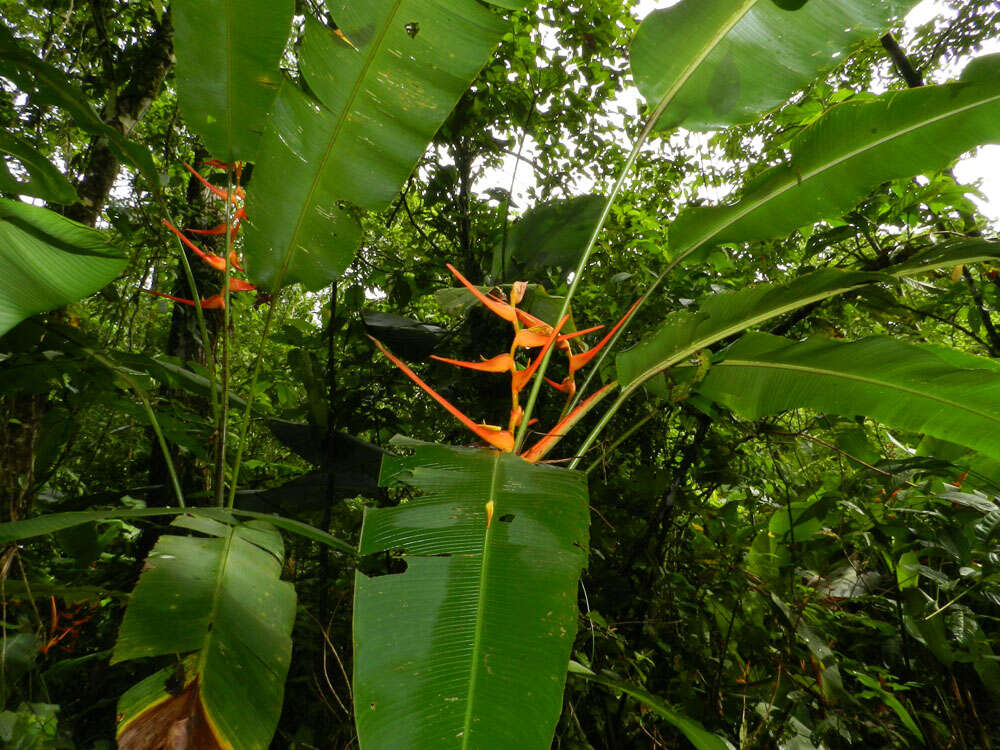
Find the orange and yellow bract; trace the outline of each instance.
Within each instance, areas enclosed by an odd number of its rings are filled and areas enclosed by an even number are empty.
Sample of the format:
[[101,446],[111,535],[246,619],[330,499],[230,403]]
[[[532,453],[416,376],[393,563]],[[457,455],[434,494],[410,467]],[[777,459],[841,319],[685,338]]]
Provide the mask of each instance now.
[[[511,411],[507,429],[475,422],[433,389],[374,337],[370,337],[376,345],[397,367],[483,441],[504,452],[513,452],[515,447],[514,430],[522,423],[524,410],[520,403],[520,394],[536,374],[547,353],[554,345],[568,357],[570,374],[560,383],[545,379],[549,384],[572,398],[576,391],[574,374],[592,360],[614,335],[638,306],[638,300],[597,345],[574,355],[569,341],[604,328],[599,326],[568,334],[559,333],[570,317],[565,315],[554,327],[516,306],[526,293],[527,282],[514,282],[509,302],[483,292],[472,284],[456,269],[448,263],[447,269],[489,310],[512,325],[515,334],[510,351],[478,362],[463,361],[432,355],[434,360],[485,373],[511,373]],[[569,430],[603,398],[615,388],[618,383],[610,383],[597,391],[573,409],[529,449],[521,453],[520,457],[531,463],[541,460]],[[517,349],[541,349],[526,368],[518,368],[515,357]]]

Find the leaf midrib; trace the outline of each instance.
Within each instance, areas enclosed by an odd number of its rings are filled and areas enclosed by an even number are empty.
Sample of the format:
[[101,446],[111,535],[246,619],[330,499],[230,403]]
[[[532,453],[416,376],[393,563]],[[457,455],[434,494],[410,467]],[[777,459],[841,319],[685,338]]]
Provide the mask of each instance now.
[[733,13],[728,24],[721,26],[703,48],[700,54],[694,58],[661,99],[649,119],[649,131],[655,130],[656,124],[663,115],[669,105],[680,91],[689,81],[702,64],[716,49],[734,27],[757,5],[760,0],[746,0],[739,10]]
[[889,389],[904,394],[936,402],[965,413],[1000,424],[1000,417],[974,409],[966,405],[927,392],[872,378],[821,367],[743,359],[728,359],[713,365],[713,368],[726,367],[745,367],[763,369],[784,370],[794,372],[800,372],[812,375],[832,377]]
[[746,329],[777,316],[839,294],[843,294],[867,285],[875,281],[838,288],[830,291],[809,296],[741,320],[725,328],[691,342],[684,348],[641,373],[623,389],[622,395],[630,394],[654,376],[710,345]]
[[[471,657],[470,679],[462,735],[462,750],[469,750],[470,732],[473,720],[473,709],[480,668],[480,656],[485,615],[486,587],[490,547],[494,524],[490,523],[486,527],[480,564],[480,571],[475,629]],[[494,463],[490,483],[489,494],[484,504],[493,501],[494,505],[493,518],[499,518],[499,510],[496,506],[497,483],[500,473],[499,469],[503,456],[501,452],[495,452]]]
[[[839,158],[821,165],[815,169],[802,175],[789,175],[789,179],[778,188],[756,201],[750,201],[743,211],[735,212],[729,220],[693,241],[675,258],[674,263],[679,262],[703,245],[747,216],[793,189],[873,149],[943,120],[960,115],[970,110],[1000,101],[1000,94],[980,100],[955,110],[950,110],[910,126],[893,131],[882,138],[867,143],[863,146],[847,152]],[[794,167],[795,162],[794,157],[784,168]],[[951,85],[963,85],[959,82]]]
[[219,567],[213,592],[212,607],[209,614],[208,625],[198,659],[198,674],[203,672],[209,648],[209,643],[216,632],[215,624],[220,602],[224,579],[236,532],[236,528],[230,527],[225,539],[219,562]]
[[353,110],[354,104],[361,90],[363,82],[367,80],[369,72],[380,52],[382,43],[404,0],[395,0],[385,22],[373,42],[371,50],[362,67],[346,100],[326,148],[314,174],[313,179],[303,203],[294,229],[290,236],[281,265],[282,275],[289,264],[305,220],[309,213],[313,198],[331,155],[337,145],[342,130],[350,114]]

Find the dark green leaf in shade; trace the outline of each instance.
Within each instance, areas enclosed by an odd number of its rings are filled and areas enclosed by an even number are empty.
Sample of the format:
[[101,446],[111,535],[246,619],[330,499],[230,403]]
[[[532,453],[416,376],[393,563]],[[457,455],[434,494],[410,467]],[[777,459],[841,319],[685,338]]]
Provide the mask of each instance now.
[[661,699],[627,682],[608,672],[598,674],[578,663],[571,661],[569,667],[570,674],[578,675],[589,681],[599,684],[615,692],[623,693],[633,698],[679,730],[691,743],[695,750],[731,750],[732,745],[721,738],[707,731],[700,722],[685,715]]
[[802,7],[793,16],[770,0],[684,0],[677,5],[651,13],[641,25],[631,46],[631,66],[636,83],[652,111],[664,107],[656,126],[659,131],[682,125],[691,131],[722,128],[751,119],[786,100],[792,93],[811,82],[818,74],[837,65],[844,54],[914,6],[917,0],[814,2],[803,5],[800,0],[787,0]]
[[237,509],[228,510],[204,507],[187,509],[169,508],[120,508],[92,511],[78,511],[49,514],[19,521],[0,524],[0,544],[8,544],[12,542],[53,533],[85,523],[124,519],[152,518],[183,513],[189,515],[204,517],[227,523],[234,523],[234,517],[246,517],[267,522],[280,529],[327,546],[353,557],[356,551],[353,547],[326,532],[301,522],[253,511]]
[[432,353],[447,333],[445,329],[438,326],[383,312],[362,312],[362,320],[368,333],[384,343],[397,355],[408,360],[424,360]]
[[[445,4],[408,0],[372,0],[363,4],[339,0],[326,6],[349,43],[309,17],[299,55],[302,75],[315,100],[289,81],[283,82],[261,146],[247,209],[252,223],[246,239],[247,268],[257,283],[273,287],[283,275],[283,283],[301,282],[308,289],[319,289],[338,277],[352,260],[361,239],[356,210],[383,209],[394,197],[430,141],[494,48],[506,27],[495,14],[474,0],[459,0]],[[407,28],[420,28],[413,36]]]
[[883,337],[873,337],[846,344],[816,337],[801,343],[766,334],[748,334],[725,352],[725,359],[713,365],[698,392],[750,419],[791,409],[807,408],[845,416],[865,415],[894,428],[914,431],[964,445],[995,458],[1000,457],[1000,363],[940,347],[906,343]]
[[176,79],[179,103],[186,122],[200,136],[213,156],[224,161],[252,161],[281,80],[278,64],[291,28],[293,0],[173,0],[171,7],[175,29]]
[[551,272],[559,271],[550,278],[560,282],[578,265],[579,258],[602,211],[606,200],[603,196],[585,195],[540,205],[530,210],[511,227],[507,240],[505,253],[500,245],[494,251],[492,273],[495,280],[508,282],[525,280],[548,284]]
[[375,750],[382,748],[499,750],[514,747],[549,750],[562,705],[562,691],[577,622],[576,585],[587,555],[589,514],[586,483],[582,474],[544,465],[530,465],[516,456],[483,449],[465,449],[410,442],[398,445],[412,455],[384,459],[383,480],[410,486],[422,493],[395,508],[367,509],[359,551],[364,556],[394,551],[406,572],[369,577],[359,572],[356,578],[354,703],[361,748]]
[[75,302],[101,289],[119,276],[126,266],[126,260],[119,250],[109,245],[101,232],[84,226],[46,209],[0,198],[0,265],[3,269],[0,279],[0,336],[27,317]]

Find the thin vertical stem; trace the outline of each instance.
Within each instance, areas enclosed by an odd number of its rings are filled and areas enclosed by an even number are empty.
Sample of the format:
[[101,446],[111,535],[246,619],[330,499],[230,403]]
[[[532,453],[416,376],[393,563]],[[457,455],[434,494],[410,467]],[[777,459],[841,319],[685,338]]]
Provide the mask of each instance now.
[[[194,305],[195,314],[202,340],[202,345],[205,352],[209,383],[210,401],[213,413],[213,421],[218,424],[219,418],[219,400],[217,390],[215,366],[215,361],[211,351],[207,328],[196,281],[188,257],[187,252],[179,238],[175,237],[180,253],[181,262],[185,277],[188,284]],[[170,213],[162,194],[157,190],[158,203],[165,219],[176,226]]]
[[224,253],[225,259],[224,278],[222,291],[223,299],[222,357],[221,370],[221,401],[217,425],[218,449],[216,458],[215,489],[217,505],[222,508],[225,504],[225,483],[227,459],[230,370],[230,337],[229,332],[231,319],[230,308],[230,291],[231,257],[233,246],[233,207],[232,198],[234,189],[233,180],[233,165],[227,165],[226,174],[227,178],[226,201],[226,229]]

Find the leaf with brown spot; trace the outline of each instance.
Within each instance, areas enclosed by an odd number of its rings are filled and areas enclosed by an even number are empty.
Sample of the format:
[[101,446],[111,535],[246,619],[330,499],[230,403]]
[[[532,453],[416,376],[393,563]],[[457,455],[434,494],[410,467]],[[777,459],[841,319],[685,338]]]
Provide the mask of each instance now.
[[188,656],[134,686],[119,701],[119,746],[125,748],[204,750],[264,750],[270,745],[282,708],[283,686],[291,654],[291,630],[295,614],[295,593],[291,584],[280,580],[284,551],[281,537],[273,527],[263,522],[234,525],[182,516],[173,526],[202,534],[198,536],[163,535],[152,550],[123,620],[111,662],[177,654]]

